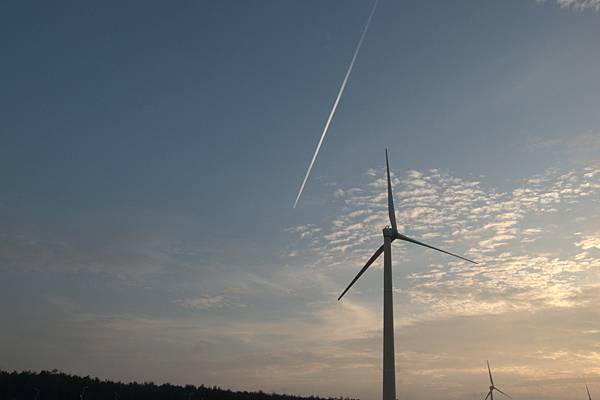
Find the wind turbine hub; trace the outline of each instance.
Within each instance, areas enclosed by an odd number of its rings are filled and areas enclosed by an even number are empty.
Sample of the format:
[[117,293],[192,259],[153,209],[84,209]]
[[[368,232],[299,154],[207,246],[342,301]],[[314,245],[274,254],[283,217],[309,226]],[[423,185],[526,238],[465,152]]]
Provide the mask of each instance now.
[[388,226],[387,226],[383,229],[383,233],[384,237],[388,237],[393,238],[395,237],[395,232],[393,228]]

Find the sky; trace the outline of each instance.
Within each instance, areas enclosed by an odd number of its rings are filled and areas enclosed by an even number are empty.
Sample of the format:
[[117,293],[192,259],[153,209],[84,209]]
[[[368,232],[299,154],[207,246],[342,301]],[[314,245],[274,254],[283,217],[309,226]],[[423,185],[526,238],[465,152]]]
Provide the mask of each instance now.
[[337,297],[379,245],[386,218],[383,150],[389,151],[400,232],[481,262],[474,266],[422,248],[394,243],[393,256],[397,396],[401,399],[480,399],[487,390],[486,359],[490,361],[496,384],[517,399],[584,399],[586,378],[593,396],[600,391],[600,178],[600,4],[599,0],[411,1],[380,0],[343,97],[297,208],[291,206],[372,5],[368,0],[60,2],[5,1],[0,4],[0,310],[0,370],[54,370],[109,379],[216,385],[233,389],[374,399],[381,396],[382,351],[382,261],[375,264],[339,303]]

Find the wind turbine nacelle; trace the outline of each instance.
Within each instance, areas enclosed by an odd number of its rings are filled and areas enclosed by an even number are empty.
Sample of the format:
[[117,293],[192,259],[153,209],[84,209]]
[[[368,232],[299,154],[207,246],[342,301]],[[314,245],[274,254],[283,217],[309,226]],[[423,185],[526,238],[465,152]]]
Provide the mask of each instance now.
[[395,236],[395,231],[392,227],[388,226],[387,226],[383,229],[383,233],[384,237],[389,237],[394,238]]

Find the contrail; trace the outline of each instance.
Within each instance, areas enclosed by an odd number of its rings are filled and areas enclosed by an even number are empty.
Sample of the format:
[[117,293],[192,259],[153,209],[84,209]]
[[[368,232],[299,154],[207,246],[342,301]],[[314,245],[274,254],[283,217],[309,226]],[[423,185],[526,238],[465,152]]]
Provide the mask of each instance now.
[[293,208],[296,208],[297,204],[302,193],[324,139],[334,115],[350,75],[364,39],[377,6],[379,0],[375,0],[373,7],[359,40],[350,64],[344,78],[330,113],[328,117],[321,135],[312,158],[310,162],[303,180],[294,203]]

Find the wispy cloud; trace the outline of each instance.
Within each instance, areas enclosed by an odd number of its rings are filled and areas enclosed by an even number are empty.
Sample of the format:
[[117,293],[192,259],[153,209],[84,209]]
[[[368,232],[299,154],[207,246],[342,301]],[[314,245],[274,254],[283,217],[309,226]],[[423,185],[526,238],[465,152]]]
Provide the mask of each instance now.
[[588,250],[593,249],[600,250],[600,233],[593,233],[595,234],[582,235],[581,240],[577,242],[576,241],[576,245],[584,250]]
[[[556,0],[556,2],[560,7],[565,8],[569,8],[578,11],[583,11],[587,10],[600,11],[600,0]],[[548,0],[536,0],[537,3],[544,3]]]
[[109,274],[123,279],[134,280],[146,275],[158,274],[165,268],[179,263],[181,248],[176,247],[171,228],[175,222],[162,220],[145,220],[133,218],[123,218],[119,221],[105,218],[80,216],[76,219],[65,218],[61,223],[55,223],[38,221],[34,222],[21,218],[6,219],[2,221],[4,230],[0,238],[0,269],[10,269],[18,271],[53,272],[73,273],[82,271]]
[[530,136],[526,137],[521,148],[526,151],[532,153],[539,153],[561,157],[566,157],[575,164],[586,166],[593,166],[598,167],[600,148],[600,133],[594,130],[591,130],[568,136],[569,137],[559,136],[552,137]]
[[557,0],[561,7],[572,8],[576,10],[581,11],[588,9],[591,9],[595,11],[600,11],[600,0]]
[[207,310],[217,308],[221,308],[232,305],[223,295],[216,295],[214,296],[209,296],[193,298],[181,299],[174,300],[173,302],[178,305],[184,308],[194,309],[201,310]]
[[[406,288],[399,290],[411,304],[422,306],[421,317],[434,318],[455,315],[493,314],[518,310],[535,310],[541,307],[572,307],[582,301],[580,295],[583,278],[590,271],[600,266],[600,254],[589,252],[600,244],[595,233],[581,234],[576,231],[558,230],[556,221],[563,218],[581,218],[589,222],[593,218],[583,203],[598,207],[595,195],[600,191],[600,169],[585,168],[575,171],[551,170],[523,181],[521,185],[509,191],[486,188],[481,182],[457,177],[441,170],[409,171],[402,176],[393,176],[400,229],[410,236],[430,240],[432,244],[462,252],[482,263],[474,266],[450,259],[439,265],[440,258],[428,250],[430,268],[408,274]],[[321,228],[323,233],[308,246],[322,268],[344,269],[349,279],[379,244],[382,226],[387,225],[385,183],[382,170],[376,175],[366,174],[367,180],[360,187],[337,190],[333,196],[339,200],[340,213]],[[399,264],[414,258],[419,249],[409,250],[404,246],[395,250],[395,258]],[[544,245],[545,240],[560,240],[560,244]]]

